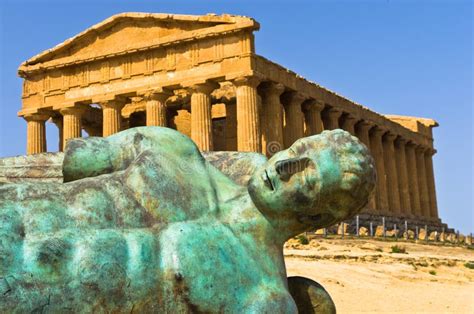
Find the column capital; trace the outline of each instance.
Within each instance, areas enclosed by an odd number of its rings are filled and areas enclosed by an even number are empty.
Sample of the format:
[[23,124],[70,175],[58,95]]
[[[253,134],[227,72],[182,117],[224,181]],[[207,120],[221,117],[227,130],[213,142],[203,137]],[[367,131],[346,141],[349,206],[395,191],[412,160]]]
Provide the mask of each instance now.
[[124,98],[113,98],[115,99],[110,99],[94,101],[103,109],[110,108],[116,109],[120,109],[125,105],[126,101],[126,99]]
[[86,109],[77,107],[73,106],[75,107],[67,107],[59,109],[59,112],[63,115],[71,115],[80,116],[86,111],[84,110]]
[[376,125],[373,130],[373,135],[377,137],[382,137],[387,131],[387,129],[383,127]]
[[308,99],[303,105],[303,110],[308,111],[313,111],[321,112],[324,108],[325,106],[323,102],[319,100],[313,99]]
[[50,118],[50,115],[46,113],[35,113],[33,114],[27,114],[23,116],[24,119],[29,122],[29,121],[33,121],[44,122]]
[[419,145],[415,147],[415,151],[418,153],[423,154],[429,149],[428,147],[421,145]]
[[374,125],[375,124],[367,120],[362,120],[357,123],[358,128],[362,131],[369,131]]
[[283,84],[274,82],[263,82],[262,85],[261,90],[264,95],[268,97],[268,96],[272,95],[279,96],[284,92],[285,88],[285,87]]
[[408,141],[404,138],[402,136],[398,136],[395,141],[396,144],[399,145],[406,145]]
[[305,95],[301,93],[297,92],[288,92],[283,95],[283,105],[301,105],[308,97]]
[[437,150],[433,148],[429,147],[426,149],[426,153],[430,155],[431,156],[432,156],[437,153]]
[[347,114],[344,119],[344,123],[349,123],[355,125],[359,120],[359,118],[357,118],[351,115],[352,114]]
[[164,103],[169,98],[174,95],[172,91],[167,89],[160,88],[155,90],[146,92],[142,96],[145,101],[155,100]]
[[190,85],[187,89],[190,93],[202,93],[208,95],[210,95],[214,90],[219,88],[219,84],[215,82],[211,81],[207,81],[204,83],[199,83]]
[[331,118],[339,118],[342,114],[343,112],[337,108],[333,107],[332,107],[327,110],[328,117],[329,116]]
[[392,142],[396,139],[398,135],[394,134],[389,131],[390,132],[385,133],[384,136],[384,137],[387,141]]
[[260,77],[256,76],[240,76],[242,77],[238,77],[233,80],[233,84],[237,87],[244,85],[247,85],[255,88],[259,85],[262,80]]

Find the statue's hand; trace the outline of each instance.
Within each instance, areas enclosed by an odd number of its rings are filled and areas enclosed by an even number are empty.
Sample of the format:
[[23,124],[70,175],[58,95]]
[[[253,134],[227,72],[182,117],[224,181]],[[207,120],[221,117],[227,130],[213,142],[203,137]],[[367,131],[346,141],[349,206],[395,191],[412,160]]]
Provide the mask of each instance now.
[[336,308],[334,303],[327,291],[318,283],[310,279],[296,276],[294,277],[288,277],[288,288],[298,308],[298,313],[307,313],[336,314]]

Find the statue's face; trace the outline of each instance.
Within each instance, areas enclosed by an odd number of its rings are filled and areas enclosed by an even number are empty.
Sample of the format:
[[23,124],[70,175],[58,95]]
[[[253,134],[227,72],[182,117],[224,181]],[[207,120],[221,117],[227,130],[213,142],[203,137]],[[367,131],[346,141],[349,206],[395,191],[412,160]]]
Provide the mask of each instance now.
[[330,208],[321,204],[329,187],[338,186],[341,179],[340,165],[335,153],[331,147],[314,147],[314,145],[308,145],[308,138],[298,140],[288,149],[277,153],[260,169],[255,172],[249,183],[249,191],[255,204],[262,212],[269,211],[283,215],[290,215],[302,220],[310,219],[314,223],[321,225],[329,225],[343,214],[339,212],[336,218]]

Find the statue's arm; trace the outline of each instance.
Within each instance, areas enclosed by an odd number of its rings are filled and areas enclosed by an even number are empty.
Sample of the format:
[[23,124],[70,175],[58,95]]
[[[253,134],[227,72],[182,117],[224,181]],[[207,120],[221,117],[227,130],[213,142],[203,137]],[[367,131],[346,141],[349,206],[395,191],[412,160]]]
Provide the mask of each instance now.
[[207,161],[230,179],[239,185],[243,186],[247,186],[249,180],[253,173],[261,166],[266,163],[267,159],[264,155],[258,153],[248,152],[222,151],[217,152],[202,152],[202,154]]
[[194,143],[186,136],[174,130],[161,127],[140,127],[123,131],[108,137],[97,137],[79,138],[68,141],[66,146],[63,164],[63,172],[64,182],[69,182],[88,177],[92,177],[125,169],[143,152],[148,151],[157,156],[161,154],[172,152],[176,154],[194,154],[198,151]]

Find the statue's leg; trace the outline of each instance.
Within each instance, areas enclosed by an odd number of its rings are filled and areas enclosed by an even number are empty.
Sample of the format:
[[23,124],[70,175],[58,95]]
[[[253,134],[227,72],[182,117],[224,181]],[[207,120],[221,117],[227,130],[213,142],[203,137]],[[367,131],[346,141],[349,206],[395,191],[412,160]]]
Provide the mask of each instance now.
[[310,279],[296,276],[288,278],[288,285],[290,293],[295,301],[299,313],[321,313],[336,314],[336,308],[334,303],[328,292],[318,283]]

